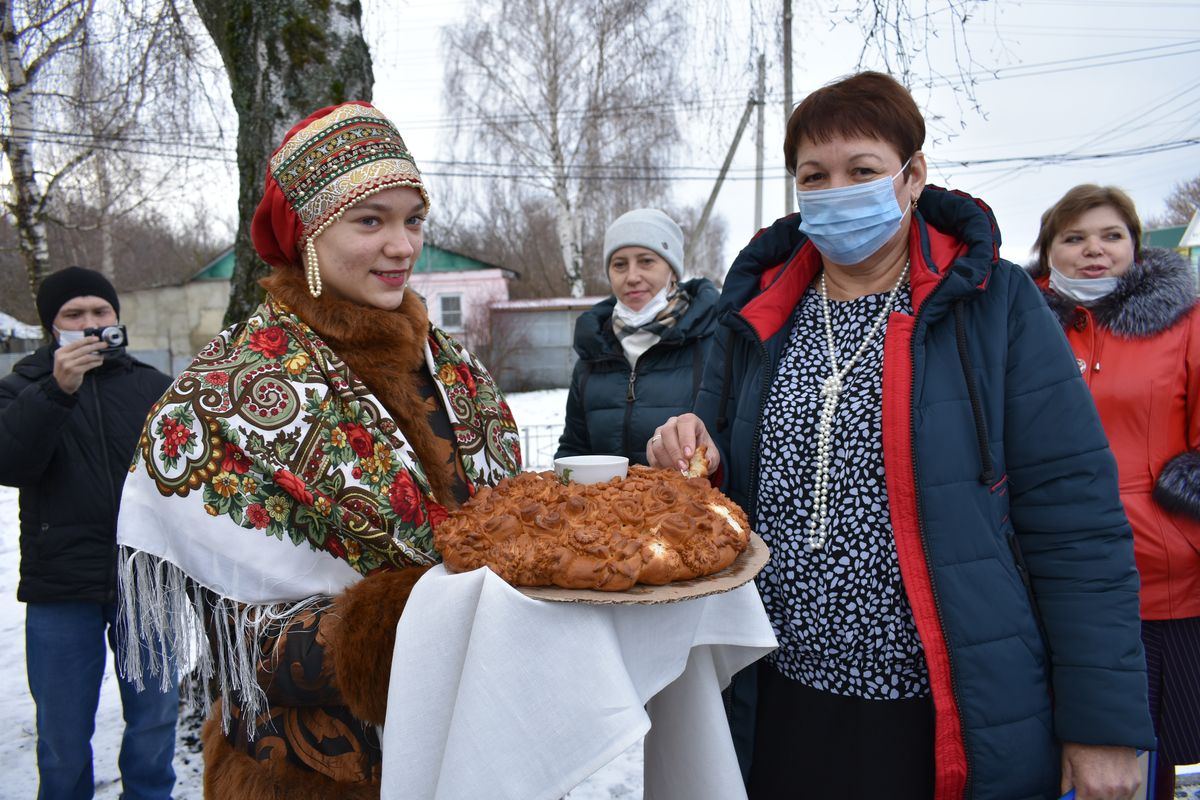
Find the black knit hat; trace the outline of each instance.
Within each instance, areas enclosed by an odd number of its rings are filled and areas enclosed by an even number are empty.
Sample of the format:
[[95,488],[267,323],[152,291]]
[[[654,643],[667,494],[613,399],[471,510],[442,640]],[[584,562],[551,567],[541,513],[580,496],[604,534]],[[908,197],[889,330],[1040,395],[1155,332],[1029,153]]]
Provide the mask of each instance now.
[[46,277],[38,288],[36,304],[40,320],[47,331],[51,330],[54,318],[65,303],[77,297],[94,296],[107,300],[119,316],[120,310],[119,301],[114,287],[100,272],[77,266],[69,266]]

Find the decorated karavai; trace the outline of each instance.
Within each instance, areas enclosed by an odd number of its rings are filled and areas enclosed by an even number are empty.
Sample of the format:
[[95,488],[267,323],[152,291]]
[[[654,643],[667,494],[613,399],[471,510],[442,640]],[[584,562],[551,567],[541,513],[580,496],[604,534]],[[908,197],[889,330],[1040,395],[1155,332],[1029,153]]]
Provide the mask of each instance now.
[[779,220],[748,243],[726,275],[714,341],[694,410],[659,427],[648,448],[651,465],[676,464],[699,444],[716,450],[714,478],[743,510],[772,553],[757,582],[781,647],[735,681],[731,709],[752,799],[803,795],[848,800],[878,797],[883,774],[892,800],[1058,798],[1070,785],[1089,800],[1126,800],[1139,782],[1134,750],[1155,745],[1146,702],[1131,531],[1118,496],[1116,469],[1099,420],[1059,328],[1028,275],[1000,258],[998,225],[983,201],[927,185],[923,117],[908,91],[889,76],[868,71],[812,92],[790,115],[784,147],[786,166],[796,179],[799,214]]
[[422,299],[406,287],[421,249],[429,196],[412,157],[392,123],[370,104],[354,102],[319,110],[293,128],[271,158],[264,195],[252,222],[255,249],[275,269],[263,282],[268,297],[250,318],[226,330],[205,346],[151,410],[126,484],[119,527],[121,609],[127,626],[163,645],[148,661],[131,652],[129,666],[144,681],[183,668],[189,698],[212,709],[204,732],[206,797],[247,797],[294,789],[329,797],[377,795],[381,756],[376,728],[383,720],[395,626],[413,582],[438,559],[432,532],[452,508],[521,468],[516,426],[503,397],[485,368],[456,341],[430,323]]

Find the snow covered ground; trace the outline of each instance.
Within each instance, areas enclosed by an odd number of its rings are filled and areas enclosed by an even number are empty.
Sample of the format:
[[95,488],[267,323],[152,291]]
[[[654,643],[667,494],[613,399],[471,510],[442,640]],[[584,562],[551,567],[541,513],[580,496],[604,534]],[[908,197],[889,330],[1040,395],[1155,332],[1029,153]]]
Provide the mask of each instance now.
[[[0,775],[4,775],[0,797],[33,798],[37,792],[34,707],[27,688],[24,652],[24,605],[15,600],[19,564],[17,490],[0,486],[0,641],[5,642],[4,658],[0,659],[0,721],[7,733],[0,737]],[[116,761],[123,727],[115,678],[111,666],[103,684],[93,741],[97,799],[115,800],[121,791]],[[635,745],[567,795],[570,800],[631,800],[642,796],[642,755],[640,745]],[[202,767],[197,738],[198,720],[181,720],[175,763],[178,778],[175,793],[176,800],[199,800],[202,796]],[[519,426],[540,429],[542,425],[562,428],[566,390],[551,390],[510,395],[509,399]],[[525,445],[527,465],[548,469],[558,434],[547,429],[540,438]],[[1200,798],[1200,765],[1194,765],[1182,782],[1190,785],[1176,797]]]

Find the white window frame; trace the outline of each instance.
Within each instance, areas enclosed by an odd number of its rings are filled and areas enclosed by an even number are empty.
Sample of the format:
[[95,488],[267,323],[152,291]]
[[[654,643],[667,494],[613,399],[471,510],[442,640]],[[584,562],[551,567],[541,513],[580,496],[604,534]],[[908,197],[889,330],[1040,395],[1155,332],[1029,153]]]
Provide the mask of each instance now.
[[[439,295],[439,315],[441,327],[449,331],[460,331],[464,329],[465,316],[464,311],[463,295],[459,293]],[[446,306],[448,300],[453,300],[457,302],[458,308],[450,311],[451,315],[457,314],[457,322],[451,322],[448,316],[448,310]]]

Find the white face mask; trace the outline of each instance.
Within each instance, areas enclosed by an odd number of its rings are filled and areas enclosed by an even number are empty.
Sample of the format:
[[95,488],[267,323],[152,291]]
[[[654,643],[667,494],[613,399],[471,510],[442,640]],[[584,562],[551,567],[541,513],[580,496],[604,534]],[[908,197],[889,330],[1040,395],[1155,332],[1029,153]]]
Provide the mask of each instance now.
[[1114,276],[1094,278],[1070,278],[1050,265],[1049,287],[1057,293],[1082,305],[1090,305],[1098,301],[1114,291],[1119,280],[1119,276]]
[[52,326],[52,330],[56,334],[59,345],[64,346],[70,343],[82,340],[84,337],[84,332],[81,330],[62,330]]
[[668,304],[668,295],[671,288],[669,281],[655,296],[650,299],[642,309],[635,311],[618,300],[614,307],[613,315],[630,327],[639,327],[653,320]]

